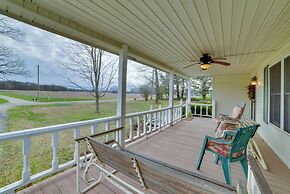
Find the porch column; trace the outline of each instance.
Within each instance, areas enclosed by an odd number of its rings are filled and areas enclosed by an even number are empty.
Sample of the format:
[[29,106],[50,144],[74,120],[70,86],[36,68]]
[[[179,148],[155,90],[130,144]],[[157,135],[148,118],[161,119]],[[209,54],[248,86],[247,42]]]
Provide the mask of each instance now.
[[[122,48],[119,55],[119,60],[118,79],[118,89],[117,108],[117,116],[120,116],[120,119],[119,126],[124,127],[125,127],[125,120],[126,100],[126,90],[127,70],[127,64],[128,50],[128,46],[126,45],[122,45]],[[119,142],[120,146],[124,148],[125,146],[125,128],[124,128],[119,135]]]
[[174,98],[174,75],[173,71],[170,72],[169,85],[169,108],[170,106],[169,117],[170,124],[172,127],[173,123],[173,114]]
[[187,81],[187,94],[186,109],[186,117],[188,117],[188,114],[191,110],[191,104],[190,106],[191,101],[191,97],[192,89],[191,91],[192,82],[191,78],[188,78]]

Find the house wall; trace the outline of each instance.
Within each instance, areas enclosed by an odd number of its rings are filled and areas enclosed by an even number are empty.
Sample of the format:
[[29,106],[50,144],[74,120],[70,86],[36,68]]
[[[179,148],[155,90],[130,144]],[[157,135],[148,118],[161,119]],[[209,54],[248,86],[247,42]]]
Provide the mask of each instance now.
[[241,105],[246,102],[246,108],[244,112],[244,116],[246,117],[250,117],[250,102],[247,95],[247,86],[249,85],[250,79],[250,75],[216,75],[218,76],[213,76],[213,97],[216,101],[216,117],[220,114],[229,114],[232,110],[235,105]]
[[277,127],[271,124],[268,124],[263,121],[263,84],[264,86],[263,79],[264,81],[263,74],[263,70],[265,66],[269,64],[269,65],[274,64],[278,61],[287,56],[290,54],[290,44],[287,45],[289,46],[286,46],[281,49],[277,52],[275,54],[272,58],[272,59],[262,63],[259,66],[254,72],[252,76],[257,74],[258,78],[258,83],[256,91],[256,100],[257,104],[256,115],[256,120],[261,126],[258,131],[258,132],[265,141],[277,155],[290,170],[290,135],[283,131]]

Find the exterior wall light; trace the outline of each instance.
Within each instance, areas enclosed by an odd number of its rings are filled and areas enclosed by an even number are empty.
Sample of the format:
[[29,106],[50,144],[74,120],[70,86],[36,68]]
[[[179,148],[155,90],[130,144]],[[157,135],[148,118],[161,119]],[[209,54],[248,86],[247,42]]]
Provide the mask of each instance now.
[[257,85],[258,82],[257,81],[258,77],[257,79],[257,76],[253,76],[255,77],[252,77],[251,81],[251,85]]

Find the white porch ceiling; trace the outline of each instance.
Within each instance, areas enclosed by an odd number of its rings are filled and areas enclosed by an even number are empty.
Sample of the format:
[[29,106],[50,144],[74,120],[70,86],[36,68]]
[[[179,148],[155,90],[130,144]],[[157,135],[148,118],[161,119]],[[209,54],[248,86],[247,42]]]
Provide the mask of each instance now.
[[[285,44],[289,42],[290,36],[290,0],[284,0],[177,0],[58,0],[1,0],[0,5],[1,13],[33,25],[61,35],[91,44],[117,54],[123,43],[129,45],[129,55],[138,61],[165,70],[173,70],[179,74],[189,76],[201,74],[217,75],[222,74],[249,74],[261,62],[270,57]],[[207,71],[200,71],[198,65],[190,68],[184,69],[193,60],[198,60],[203,53],[208,53],[215,57],[222,57],[227,56],[232,64],[230,67],[215,65]]]

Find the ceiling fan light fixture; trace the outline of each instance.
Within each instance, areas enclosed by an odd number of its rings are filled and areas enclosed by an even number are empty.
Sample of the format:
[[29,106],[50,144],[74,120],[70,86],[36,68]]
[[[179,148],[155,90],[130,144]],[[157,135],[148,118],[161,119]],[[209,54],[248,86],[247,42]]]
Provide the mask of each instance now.
[[210,68],[211,66],[211,64],[209,63],[203,63],[205,64],[201,64],[200,66],[202,70],[206,70]]

